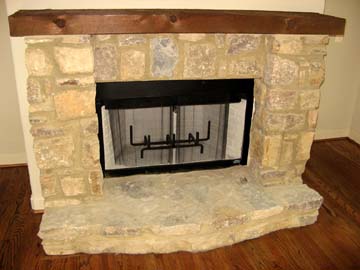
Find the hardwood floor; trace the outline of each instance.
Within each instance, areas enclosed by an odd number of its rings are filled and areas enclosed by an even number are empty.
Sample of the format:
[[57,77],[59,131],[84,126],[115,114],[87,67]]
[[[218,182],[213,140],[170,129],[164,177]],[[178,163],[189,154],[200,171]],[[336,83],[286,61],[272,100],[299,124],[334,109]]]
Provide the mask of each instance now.
[[324,203],[320,210],[320,214],[317,223],[306,227],[279,231],[256,239],[243,242],[236,245],[201,253],[193,253],[182,252],[167,254],[134,255],[112,254],[90,255],[85,254],[66,256],[46,256],[42,249],[40,239],[36,236],[41,218],[41,214],[33,214],[29,205],[30,191],[26,167],[8,168],[0,168],[0,270],[35,269],[144,269],[148,270],[177,269],[194,269],[198,270],[223,269],[308,269],[326,269],[330,270],[341,269],[360,269],[360,147],[346,139],[339,140],[316,142],[313,146],[311,156],[304,174],[304,182],[321,193],[324,198]]

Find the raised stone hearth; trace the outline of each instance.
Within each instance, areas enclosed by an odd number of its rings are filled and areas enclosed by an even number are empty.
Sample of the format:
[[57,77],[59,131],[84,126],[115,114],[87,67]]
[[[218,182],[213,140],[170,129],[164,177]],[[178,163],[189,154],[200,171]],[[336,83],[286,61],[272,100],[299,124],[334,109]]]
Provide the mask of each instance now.
[[42,244],[48,254],[69,254],[81,252],[92,253],[110,252],[123,253],[143,253],[160,252],[164,253],[182,250],[187,251],[202,251],[235,243],[246,239],[250,239],[278,229],[302,226],[315,223],[322,200],[321,195],[302,184],[296,184],[264,187],[252,181],[246,169],[231,168],[229,169],[158,175],[144,175],[110,179],[105,181],[103,198],[86,202],[81,205],[47,209],[43,217],[39,235],[43,240]]
[[[31,130],[34,140],[34,147],[46,208],[39,234],[43,241],[45,251],[50,254],[68,254],[78,252],[123,252],[127,253],[170,252],[179,250],[200,251],[234,243],[259,236],[275,230],[306,225],[315,222],[321,201],[321,197],[302,183],[301,177],[308,159],[316,125],[320,95],[319,89],[325,77],[324,58],[329,37],[321,35],[188,34],[138,34],[134,35],[112,35],[48,36],[27,38],[26,61],[28,72],[28,95]],[[248,167],[164,175],[143,175],[103,180],[99,159],[98,123],[95,110],[95,82],[203,79],[227,79],[232,78],[254,78],[255,108],[251,128]]]

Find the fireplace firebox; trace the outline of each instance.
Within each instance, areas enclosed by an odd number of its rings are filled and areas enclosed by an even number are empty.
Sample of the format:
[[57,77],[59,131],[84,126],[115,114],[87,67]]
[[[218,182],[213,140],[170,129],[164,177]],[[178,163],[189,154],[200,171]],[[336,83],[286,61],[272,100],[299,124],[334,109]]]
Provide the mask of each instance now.
[[247,164],[250,128],[253,108],[253,97],[254,79],[222,79],[220,80],[174,80],[130,82],[104,82],[96,84],[96,108],[99,124],[100,161],[105,176],[117,176],[138,173],[176,171],[180,170],[216,168]]

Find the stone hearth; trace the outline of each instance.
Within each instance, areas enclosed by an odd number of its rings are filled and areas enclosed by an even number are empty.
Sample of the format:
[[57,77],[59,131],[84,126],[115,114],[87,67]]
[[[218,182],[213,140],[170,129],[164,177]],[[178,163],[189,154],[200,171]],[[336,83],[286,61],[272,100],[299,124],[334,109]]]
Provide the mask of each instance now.
[[[41,173],[41,181],[46,208],[39,235],[43,240],[45,251],[51,254],[66,254],[78,252],[124,252],[128,253],[167,252],[179,250],[200,251],[256,237],[274,230],[305,225],[315,222],[322,197],[301,183],[301,175],[308,159],[316,125],[320,93],[319,89],[324,79],[324,58],[328,36],[286,35],[215,34],[137,34],[139,35],[49,36],[27,38],[26,61],[28,72],[28,95],[30,119],[37,163]],[[99,159],[98,123],[95,111],[95,82],[198,79],[223,79],[228,78],[255,78],[255,109],[252,123],[249,159],[247,168],[236,167],[224,170],[193,172],[170,175],[145,175],[103,180]]]
[[186,173],[165,174],[160,177],[156,175],[131,176],[106,180],[104,186],[104,195],[102,199],[89,201],[80,205],[47,209],[43,218],[39,235],[43,240],[43,246],[48,254],[70,254],[80,252],[93,253],[110,252],[131,253],[172,252],[181,250],[192,251],[202,251],[239,242],[246,239],[251,239],[278,229],[302,226],[315,223],[322,200],[321,195],[302,184],[294,184],[265,187],[248,180],[249,176],[246,169],[231,168],[220,170],[202,171]]

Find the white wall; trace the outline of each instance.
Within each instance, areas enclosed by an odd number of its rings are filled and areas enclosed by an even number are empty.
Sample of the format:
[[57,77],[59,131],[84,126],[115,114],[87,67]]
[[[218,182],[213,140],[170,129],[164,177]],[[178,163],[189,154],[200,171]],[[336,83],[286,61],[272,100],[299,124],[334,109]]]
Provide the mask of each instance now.
[[[357,98],[360,88],[360,0],[326,0],[325,14],[346,18],[346,31],[343,41],[339,43],[334,42],[334,38],[332,38],[328,47],[328,55],[326,58],[326,78],[321,90],[321,97],[319,117],[316,135],[316,139],[336,137],[351,136],[352,139],[356,140],[355,130],[360,134],[360,100],[356,103]],[[357,140],[360,144],[359,136],[357,134]]]
[[[216,0],[201,1],[167,0],[169,1],[159,0],[127,0],[123,1],[107,0],[87,1],[89,0],[68,0],[58,1],[36,0],[6,0],[7,7],[7,11],[9,15],[20,9],[44,9],[48,8],[57,9],[96,8],[154,8],[177,8],[210,9],[237,9],[260,10],[296,11],[317,12],[322,13],[324,9],[324,4],[325,0],[304,0],[300,1],[278,0],[224,0],[220,2]],[[39,171],[35,163],[34,155],[32,151],[32,138],[29,132],[29,124],[27,111],[26,90],[26,80],[27,74],[24,63],[25,61],[24,53],[25,45],[22,38],[11,38],[13,57],[16,73],[16,79],[24,137],[30,176],[30,182],[32,190],[31,202],[33,209],[43,209],[43,201],[39,179]]]
[[13,63],[12,59],[9,32],[7,24],[7,15],[4,1],[0,0],[0,51],[1,53],[0,62],[0,124],[1,129],[0,136],[0,165],[22,163],[26,163],[26,160],[24,144],[19,112],[17,94],[13,69]]

